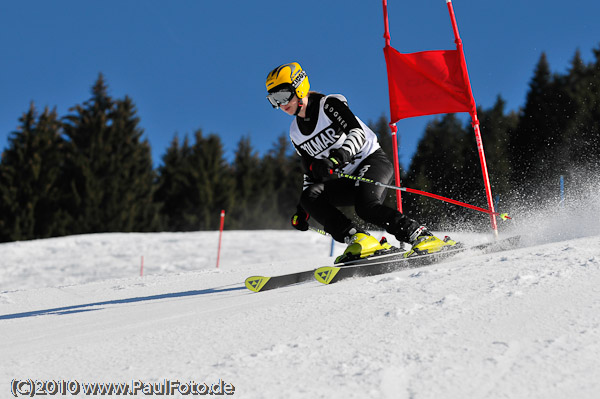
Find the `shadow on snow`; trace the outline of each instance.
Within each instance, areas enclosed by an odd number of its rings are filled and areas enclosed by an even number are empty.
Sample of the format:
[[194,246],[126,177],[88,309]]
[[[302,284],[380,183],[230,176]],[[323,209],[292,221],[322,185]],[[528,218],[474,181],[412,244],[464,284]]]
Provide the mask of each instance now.
[[47,315],[62,315],[100,310],[101,309],[89,309],[92,307],[98,306],[124,304],[148,301],[192,296],[237,291],[246,289],[243,285],[238,287],[222,288],[215,288],[200,290],[195,290],[182,292],[130,298],[114,300],[62,307],[26,312],[3,315],[0,315],[0,320],[4,320],[31,317]]

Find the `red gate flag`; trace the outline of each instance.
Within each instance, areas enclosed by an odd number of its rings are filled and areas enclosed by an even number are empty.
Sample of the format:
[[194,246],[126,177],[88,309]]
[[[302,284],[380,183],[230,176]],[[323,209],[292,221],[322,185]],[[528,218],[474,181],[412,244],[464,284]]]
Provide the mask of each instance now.
[[428,51],[404,54],[387,45],[384,49],[387,68],[390,103],[391,121],[396,122],[401,119],[411,117],[445,113],[470,112],[475,111],[475,104],[464,75],[466,73],[461,66],[461,53],[457,50],[446,50]]
[[[442,50],[403,54],[390,47],[390,39],[387,6],[387,0],[382,0],[385,30],[386,45],[384,51],[387,69],[390,104],[392,139],[394,148],[397,148],[396,122],[404,118],[444,113],[468,112],[471,118],[479,154],[492,228],[496,238],[498,234],[491,188],[474,98],[472,92],[461,40],[451,0],[446,0],[456,43],[456,50]],[[395,180],[396,186],[400,186],[400,175],[397,151],[394,151]],[[400,192],[398,189],[397,194],[398,211],[402,212]]]

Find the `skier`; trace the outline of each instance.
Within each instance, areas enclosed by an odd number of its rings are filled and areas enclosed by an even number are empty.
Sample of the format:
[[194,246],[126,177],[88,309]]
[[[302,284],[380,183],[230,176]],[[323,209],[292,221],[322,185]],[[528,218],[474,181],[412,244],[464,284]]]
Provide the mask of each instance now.
[[305,171],[303,189],[298,206],[291,220],[292,227],[305,232],[309,227],[308,220],[312,215],[337,242],[349,244],[342,255],[336,259],[335,263],[359,257],[365,257],[392,247],[385,242],[380,242],[350,220],[336,207],[353,205],[358,216],[365,221],[381,227],[401,241],[413,245],[404,257],[437,252],[457,243],[448,239],[442,240],[432,235],[425,227],[394,209],[383,205],[386,189],[380,186],[338,177],[336,170],[389,184],[393,177],[393,166],[379,144],[376,135],[349,109],[346,98],[340,94],[326,95],[311,91],[307,74],[296,61],[278,66],[268,74],[266,81],[267,98],[271,105],[294,117],[290,129],[290,138],[301,159]]

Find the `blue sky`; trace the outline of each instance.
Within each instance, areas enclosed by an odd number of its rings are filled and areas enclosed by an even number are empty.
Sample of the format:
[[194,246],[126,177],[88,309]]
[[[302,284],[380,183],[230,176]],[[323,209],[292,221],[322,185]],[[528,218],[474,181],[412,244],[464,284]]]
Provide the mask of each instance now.
[[[263,155],[283,132],[287,134],[290,117],[270,106],[265,98],[264,78],[273,67],[296,60],[308,72],[312,89],[325,93],[342,93],[348,98],[351,109],[366,122],[390,115],[384,54],[382,1],[306,0],[301,2],[189,0],[160,1],[105,0],[101,2],[74,0],[41,1],[3,1],[0,5],[0,147],[7,148],[9,135],[18,125],[18,119],[33,101],[39,110],[56,107],[60,116],[68,115],[68,109],[89,99],[91,87],[100,73],[104,74],[112,97],[130,96],[136,104],[142,127],[152,147],[154,163],[158,164],[176,133],[182,136],[200,128],[205,134],[216,133],[222,138],[227,156],[231,158],[241,137],[248,135],[255,149]],[[532,0],[508,0],[497,2],[474,0],[455,0],[453,4],[463,42],[476,104],[490,108],[499,94],[505,99],[509,110],[516,110],[523,105],[535,64],[544,50],[554,72],[566,73],[575,50],[579,48],[585,61],[592,61],[592,48],[600,48],[600,2],[593,0],[572,0],[568,2]],[[398,51],[405,52],[456,48],[445,0],[388,0],[391,43]],[[399,121],[400,160],[406,167],[431,116]]]

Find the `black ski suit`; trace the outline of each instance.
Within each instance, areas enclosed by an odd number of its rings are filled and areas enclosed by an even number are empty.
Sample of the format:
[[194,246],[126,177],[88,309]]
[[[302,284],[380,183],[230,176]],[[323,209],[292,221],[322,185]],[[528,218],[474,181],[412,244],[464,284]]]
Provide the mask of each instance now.
[[393,165],[380,147],[375,134],[358,118],[351,112],[344,97],[340,95],[325,96],[311,91],[308,100],[305,118],[296,117],[290,129],[290,137],[296,150],[301,157],[305,172],[303,189],[299,205],[314,219],[323,225],[325,230],[331,234],[336,241],[343,242],[356,230],[361,230],[336,207],[354,205],[357,216],[365,221],[381,227],[402,242],[408,242],[410,235],[421,225],[396,210],[383,205],[386,192],[386,188],[369,183],[360,182],[344,178],[322,181],[314,176],[310,169],[315,160],[327,158],[332,150],[341,149],[349,154],[350,162],[342,167],[343,173],[352,174],[388,184],[393,180]]

